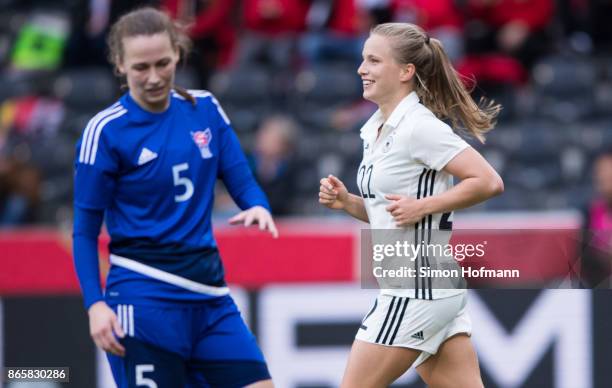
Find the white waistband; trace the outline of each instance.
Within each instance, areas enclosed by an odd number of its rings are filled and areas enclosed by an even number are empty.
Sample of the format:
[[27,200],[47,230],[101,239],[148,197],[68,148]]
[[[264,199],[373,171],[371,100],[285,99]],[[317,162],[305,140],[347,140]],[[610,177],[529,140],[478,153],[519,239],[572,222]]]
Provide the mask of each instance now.
[[112,254],[110,256],[110,263],[117,266],[128,269],[133,271],[170,284],[199,293],[220,296],[229,294],[229,287],[216,287],[199,283],[170,273],[158,269],[141,263],[137,261]]

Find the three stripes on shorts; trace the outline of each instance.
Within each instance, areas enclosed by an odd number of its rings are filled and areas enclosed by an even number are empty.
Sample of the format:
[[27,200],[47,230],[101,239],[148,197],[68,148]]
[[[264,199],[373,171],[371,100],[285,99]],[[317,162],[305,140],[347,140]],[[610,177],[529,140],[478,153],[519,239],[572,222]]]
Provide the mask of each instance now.
[[122,328],[125,334],[131,337],[135,336],[134,335],[134,305],[128,305],[119,304],[117,307],[117,315],[119,324]]
[[393,345],[403,319],[410,298],[393,296],[384,321],[375,342],[380,344],[389,345]]

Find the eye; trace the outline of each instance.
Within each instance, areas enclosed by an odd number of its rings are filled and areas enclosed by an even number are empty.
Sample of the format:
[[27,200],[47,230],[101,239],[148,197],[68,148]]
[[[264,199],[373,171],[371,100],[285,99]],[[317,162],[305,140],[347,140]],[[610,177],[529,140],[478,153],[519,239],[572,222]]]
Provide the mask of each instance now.
[[164,59],[166,60],[163,60],[159,62],[158,62],[157,66],[162,68],[168,66],[170,64],[170,60],[168,59]]

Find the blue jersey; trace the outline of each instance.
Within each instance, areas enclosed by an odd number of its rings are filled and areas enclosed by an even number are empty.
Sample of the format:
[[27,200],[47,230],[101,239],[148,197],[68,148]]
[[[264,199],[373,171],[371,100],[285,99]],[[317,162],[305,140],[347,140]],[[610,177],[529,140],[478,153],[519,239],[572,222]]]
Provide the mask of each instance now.
[[239,143],[228,118],[212,94],[205,91],[189,91],[196,100],[196,105],[173,92],[167,109],[161,113],[153,113],[142,109],[127,92],[117,103],[97,114],[88,124],[76,149],[75,208],[105,210],[106,227],[110,236],[111,269],[107,284],[107,298],[115,296],[124,302],[139,299],[198,299],[228,294],[223,269],[212,232],[211,217],[216,179],[222,179],[238,206],[243,209],[258,205],[269,208],[265,195],[254,181]]

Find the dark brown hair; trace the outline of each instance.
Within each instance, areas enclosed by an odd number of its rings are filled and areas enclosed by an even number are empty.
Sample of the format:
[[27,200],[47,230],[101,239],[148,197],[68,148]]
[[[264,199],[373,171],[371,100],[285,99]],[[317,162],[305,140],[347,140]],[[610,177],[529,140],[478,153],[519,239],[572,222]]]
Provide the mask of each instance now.
[[[179,58],[184,59],[191,49],[191,42],[180,26],[174,23],[166,13],[150,7],[146,7],[137,9],[125,14],[118,19],[111,28],[107,40],[109,52],[108,58],[110,63],[114,66],[115,73],[119,74],[117,69],[124,56],[124,50],[123,39],[127,37],[132,37],[142,35],[149,36],[161,33],[167,33],[169,37],[173,49],[179,53]],[[177,93],[195,105],[195,98],[188,93],[185,89],[174,85],[173,87]]]
[[455,130],[463,131],[484,143],[484,134],[494,128],[497,117],[501,109],[501,105],[481,99],[480,104],[476,104],[459,75],[452,65],[440,41],[430,37],[418,26],[407,23],[386,23],[375,26],[370,33],[390,38],[395,59],[400,64],[413,64],[415,68],[415,90],[423,104],[435,114],[439,119],[450,119]]

